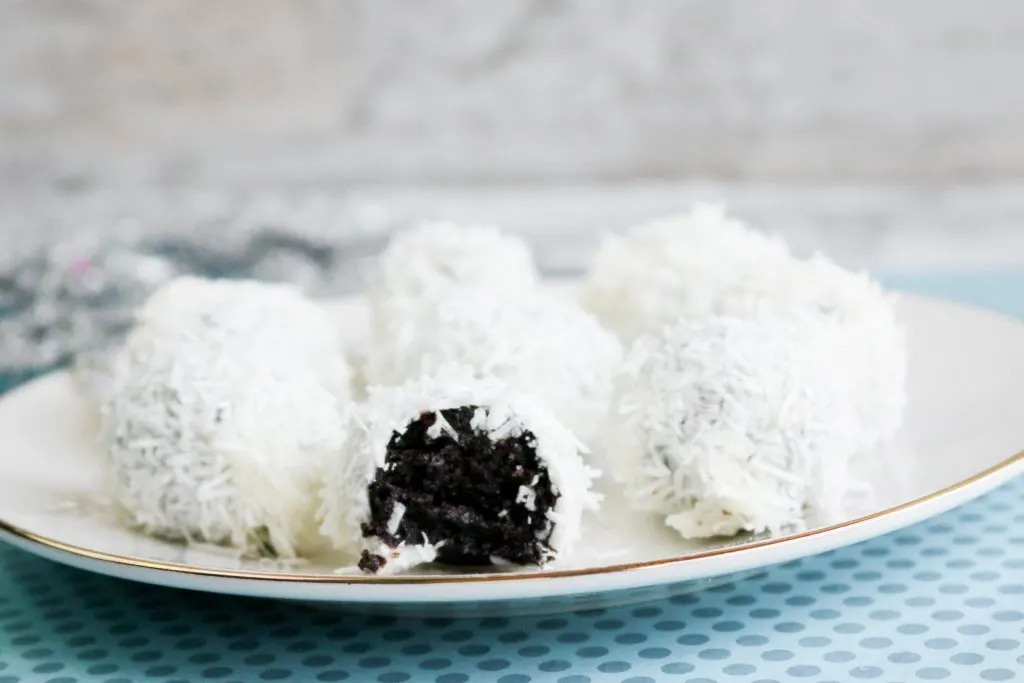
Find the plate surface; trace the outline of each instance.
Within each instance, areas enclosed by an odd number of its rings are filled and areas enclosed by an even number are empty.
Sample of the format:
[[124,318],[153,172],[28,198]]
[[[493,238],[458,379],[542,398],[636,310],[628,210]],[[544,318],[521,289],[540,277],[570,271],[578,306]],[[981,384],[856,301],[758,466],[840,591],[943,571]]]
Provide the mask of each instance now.
[[[653,517],[629,511],[611,489],[602,512],[585,521],[586,547],[548,570],[464,574],[442,573],[437,569],[402,577],[361,577],[334,573],[343,559],[326,557],[289,569],[238,559],[224,551],[161,542],[118,526],[100,506],[89,504],[100,497],[100,450],[95,441],[95,416],[65,373],[55,373],[24,386],[0,400],[0,538],[52,560],[117,577],[196,590],[329,603],[366,610],[463,616],[582,609],[652,599],[734,579],[745,572],[864,540],[921,521],[983,494],[1024,470],[1024,420],[1020,419],[1018,388],[1024,384],[1024,324],[1000,315],[907,295],[898,310],[908,330],[910,347],[909,406],[905,427],[869,473],[876,497],[847,521],[779,538],[742,538],[687,544]],[[329,306],[353,333],[350,344],[360,345],[367,315],[359,301],[349,300]]]

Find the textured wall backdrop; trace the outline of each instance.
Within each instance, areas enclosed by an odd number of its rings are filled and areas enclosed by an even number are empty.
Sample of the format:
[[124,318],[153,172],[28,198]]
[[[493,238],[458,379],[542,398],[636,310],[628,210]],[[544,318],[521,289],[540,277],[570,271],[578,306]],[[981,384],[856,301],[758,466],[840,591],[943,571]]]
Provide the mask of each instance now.
[[109,0],[0,0],[0,179],[5,185],[77,188],[113,182],[328,185],[352,182],[514,182],[706,177],[770,181],[941,181],[1024,174],[1024,3],[1014,0],[969,3],[952,0],[893,0],[886,2],[787,0],[769,3],[711,0],[460,0],[400,1],[156,0],[139,4]]

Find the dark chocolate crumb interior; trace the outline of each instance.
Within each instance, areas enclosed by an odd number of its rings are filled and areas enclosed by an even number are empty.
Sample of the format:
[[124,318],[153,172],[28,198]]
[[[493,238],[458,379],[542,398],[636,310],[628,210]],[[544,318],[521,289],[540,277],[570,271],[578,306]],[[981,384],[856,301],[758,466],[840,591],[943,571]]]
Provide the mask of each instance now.
[[[437,420],[437,413],[424,413],[401,434],[395,432],[387,448],[385,467],[379,469],[369,491],[371,518],[362,528],[363,537],[377,537],[393,548],[405,541],[411,545],[422,544],[424,536],[433,544],[444,543],[438,550],[438,562],[456,565],[488,565],[496,558],[523,565],[541,565],[549,559],[551,526],[546,516],[558,499],[546,468],[542,467],[535,449],[536,437],[528,431],[493,442],[487,433],[474,431],[470,424],[477,409],[475,405],[440,411],[456,435],[443,431],[434,439],[427,433]],[[365,571],[376,572],[386,563],[387,558],[365,552],[358,566]],[[534,510],[515,500],[523,486],[534,491]],[[393,534],[388,529],[397,502],[407,508]]]

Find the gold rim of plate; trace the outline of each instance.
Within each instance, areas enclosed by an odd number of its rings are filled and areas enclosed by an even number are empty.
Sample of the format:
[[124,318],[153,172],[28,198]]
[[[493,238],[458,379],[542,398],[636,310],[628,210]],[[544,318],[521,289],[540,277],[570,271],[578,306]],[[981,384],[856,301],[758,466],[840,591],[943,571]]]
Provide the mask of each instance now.
[[88,549],[34,533],[0,519],[0,530],[27,542],[82,558],[134,568],[208,577],[259,581],[340,584],[375,584],[379,585],[504,582],[589,576],[627,572],[678,565],[707,558],[734,554],[754,549],[791,543],[804,539],[827,534],[899,513],[945,496],[1008,468],[1024,459],[1024,450],[1009,458],[952,485],[913,500],[873,513],[835,524],[799,533],[654,560],[575,569],[537,571],[525,573],[379,576],[276,572],[211,568],[145,559]]

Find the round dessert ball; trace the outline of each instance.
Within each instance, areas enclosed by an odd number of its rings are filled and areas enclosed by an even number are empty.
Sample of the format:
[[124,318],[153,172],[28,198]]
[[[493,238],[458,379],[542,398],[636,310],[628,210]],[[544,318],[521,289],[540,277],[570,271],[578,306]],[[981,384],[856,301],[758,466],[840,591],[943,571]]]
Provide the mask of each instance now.
[[845,384],[859,400],[858,413],[862,422],[856,436],[860,447],[870,447],[892,436],[902,422],[906,395],[906,340],[896,315],[894,299],[867,276],[845,270],[820,255],[804,261],[791,256],[783,242],[750,229],[725,215],[719,207],[700,205],[687,214],[643,224],[625,236],[609,238],[596,255],[584,285],[583,303],[610,329],[629,342],[644,334],[657,334],[681,320],[695,321],[714,316],[753,317],[765,311],[777,315],[816,315],[829,318],[840,329],[834,340],[834,363],[850,367]]
[[471,367],[482,376],[494,376],[522,392],[533,394],[547,404],[554,416],[587,442],[605,423],[615,376],[622,354],[621,343],[565,293],[533,291],[512,295],[460,288],[394,330],[389,342],[376,345],[370,352],[371,384],[397,384],[409,378],[433,373],[446,364],[456,363]]
[[608,328],[627,341],[672,325],[681,318],[721,314],[744,315],[758,310],[766,294],[772,290],[776,271],[790,261],[788,249],[781,240],[752,230],[726,214],[722,208],[714,205],[698,205],[689,212],[652,221],[634,228],[628,234],[608,236],[595,255],[583,284],[583,304]]
[[635,505],[665,515],[666,523],[688,539],[752,532],[798,530],[808,514],[827,520],[839,515],[853,482],[849,465],[857,453],[855,433],[859,426],[845,369],[831,348],[839,331],[831,318],[809,315],[779,315],[761,313],[747,318],[716,316],[680,322],[656,335],[639,338],[629,353],[619,382],[618,413],[606,450],[614,473]]
[[503,233],[498,227],[434,221],[423,223],[394,237],[379,259],[378,266],[369,284],[368,296],[374,323],[375,339],[387,341],[392,330],[404,325],[409,317],[443,299],[454,289],[464,287],[493,292],[517,292],[535,288],[540,278],[531,253],[525,240]]
[[783,314],[793,310],[811,312],[829,319],[837,327],[832,349],[833,363],[846,367],[845,386],[853,398],[860,425],[854,438],[861,448],[871,448],[892,437],[902,424],[906,407],[907,353],[906,333],[897,318],[895,297],[866,275],[845,270],[824,257],[817,256],[808,260],[795,261],[779,272],[770,301],[771,309]]
[[289,558],[316,550],[322,543],[315,518],[317,488],[325,461],[341,450],[341,415],[349,396],[349,369],[341,353],[335,325],[313,304],[291,287],[250,282],[178,278],[154,293],[138,313],[136,324],[120,353],[112,388],[104,394],[102,435],[108,451],[109,486],[112,497],[130,524],[158,537],[231,546],[243,552]]
[[358,568],[367,573],[395,573],[429,561],[457,565],[543,565],[569,552],[579,539],[583,511],[596,509],[599,499],[590,489],[597,472],[584,465],[581,443],[537,399],[513,392],[499,380],[478,377],[471,369],[446,366],[436,374],[393,387],[373,387],[365,404],[352,407],[345,423],[344,448],[329,470],[322,490],[321,529],[337,549],[358,558]]

